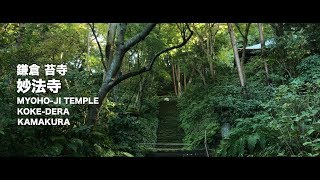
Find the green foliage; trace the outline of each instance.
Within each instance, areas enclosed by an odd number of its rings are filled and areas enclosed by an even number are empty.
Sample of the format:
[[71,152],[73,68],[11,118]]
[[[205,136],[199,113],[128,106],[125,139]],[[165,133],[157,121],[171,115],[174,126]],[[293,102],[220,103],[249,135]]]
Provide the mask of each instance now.
[[192,144],[191,148],[202,148],[204,140],[204,132],[207,131],[208,140],[210,147],[215,147],[221,137],[220,132],[220,125],[226,122],[233,124],[236,119],[242,117],[250,117],[255,115],[261,109],[260,104],[261,102],[257,99],[249,99],[241,93],[242,91],[240,87],[232,85],[227,85],[221,86],[211,85],[206,88],[194,86],[188,89],[179,100],[180,118],[182,124],[181,126],[185,132],[184,142]]
[[304,35],[306,39],[306,43],[304,47],[304,48],[309,50],[311,53],[312,54],[319,54],[320,52],[319,43],[320,39],[319,32],[319,28],[320,28],[318,24],[304,23],[285,23],[284,26],[285,30],[288,31],[299,32],[303,32]]
[[[95,150],[94,145],[98,145],[106,150],[112,151],[113,145],[107,134],[105,127],[97,126],[95,131],[91,131],[91,127],[84,125],[87,114],[88,105],[68,105],[62,104],[61,108],[68,108],[71,113],[69,117],[72,126],[66,127],[42,126],[16,126],[17,121],[16,108],[20,106],[16,105],[16,90],[16,67],[17,63],[42,65],[48,63],[58,64],[59,63],[68,63],[68,72],[64,78],[61,78],[62,88],[58,95],[47,94],[48,97],[92,96],[97,90],[102,81],[96,81],[94,76],[102,76],[85,71],[86,65],[82,55],[85,48],[87,31],[83,24],[0,24],[1,42],[0,52],[0,117],[0,156],[99,156],[99,152]],[[29,105],[25,107],[45,107],[42,105]],[[23,96],[33,95],[30,92]],[[41,75],[40,78],[46,78]]]
[[[27,64],[54,64],[67,63],[69,72],[61,79],[63,89],[57,94],[45,94],[49,97],[75,97],[97,96],[104,76],[99,49],[87,24],[0,23],[0,156],[87,156],[109,157],[118,156],[128,157],[140,156],[145,147],[139,143],[155,143],[157,139],[158,117],[158,94],[173,94],[172,64],[178,65],[181,71],[182,96],[178,98],[179,116],[181,126],[185,133],[184,142],[190,144],[189,149],[203,149],[205,137],[209,146],[215,156],[320,156],[320,146],[320,103],[320,56],[316,54],[319,50],[320,38],[318,24],[277,23],[284,28],[275,35],[268,23],[264,25],[265,39],[275,39],[276,45],[266,51],[266,56],[255,56],[244,64],[246,79],[245,90],[240,87],[236,69],[233,66],[233,53],[226,24],[220,23],[211,24],[195,23],[189,26],[197,32],[185,46],[162,55],[157,59],[151,72],[125,80],[116,86],[107,96],[100,110],[99,122],[93,126],[87,125],[89,105],[70,105],[62,104],[61,108],[68,108],[71,113],[69,117],[71,125],[67,127],[57,126],[17,126],[16,98],[20,94],[16,94],[16,65],[20,63]],[[179,24],[158,24],[145,39],[133,47],[126,53],[121,66],[121,75],[144,68],[157,52],[181,42],[180,30],[183,26]],[[107,37],[107,24],[95,24],[97,36],[104,49]],[[145,24],[128,24],[125,39],[126,41],[144,29]],[[258,27],[252,23],[248,38],[248,45],[259,43]],[[273,83],[269,86],[265,85],[264,61],[268,63],[270,77]],[[220,131],[224,123],[231,124],[231,131],[223,140]],[[239,46],[243,40],[240,32],[235,31]],[[43,105],[28,105],[28,107],[46,107]],[[214,42],[213,49],[208,49],[208,44]],[[240,29],[244,30],[245,24],[239,23]],[[213,65],[213,78],[209,64]],[[34,94],[28,93],[24,96],[30,96]],[[47,78],[40,74],[40,78]],[[184,88],[184,79],[187,84]]]
[[119,114],[114,118],[110,119],[107,125],[108,125],[109,129],[109,134],[112,138],[115,143],[116,143],[119,150],[129,151],[138,149],[137,148],[137,143],[143,142],[142,135],[141,123],[137,118],[124,114]]
[[[317,72],[319,67],[319,56],[315,55],[303,59],[297,68],[300,73],[298,77],[291,80],[288,85],[280,85],[275,89],[271,99],[262,104],[264,113],[260,113],[251,118],[241,118],[236,120],[236,125],[232,130],[228,138],[224,139],[217,150],[215,155],[222,156],[315,156],[319,155],[319,139],[318,137],[320,128],[319,121],[319,112],[320,108],[319,104],[320,96]],[[256,145],[260,143],[260,147]]]
[[124,109],[125,107],[119,104],[109,104],[106,112],[102,112],[106,118],[102,117],[101,119],[106,120],[106,124],[108,131],[107,136],[111,138],[114,145],[114,149],[121,152],[128,152],[134,155],[140,156],[141,154],[139,153],[142,147],[139,145],[142,143],[155,143],[156,139],[156,133],[158,121],[156,114],[157,112],[157,104],[153,101],[147,101],[141,110],[139,115],[135,114],[138,112],[134,108],[126,110]]
[[320,75],[318,69],[320,66],[320,56],[318,55],[312,55],[302,60],[298,67],[297,68],[301,75],[295,80],[297,81],[301,81],[306,83],[310,83],[315,86],[318,87],[320,82],[319,83]]
[[222,141],[219,147],[216,152],[220,156],[243,156],[264,150],[266,146],[277,141],[277,136],[275,136],[274,128],[270,124],[271,117],[267,114],[259,114],[251,118],[242,118],[236,120],[236,126],[232,130],[227,138]]
[[286,83],[298,75],[296,68],[302,59],[310,54],[310,50],[307,45],[308,41],[307,42],[306,34],[302,28],[301,30],[297,31],[285,31],[283,35],[278,37],[274,38],[275,44],[271,49],[268,55],[269,59],[268,61],[270,65],[274,68],[277,73],[274,73],[281,76],[286,79]]

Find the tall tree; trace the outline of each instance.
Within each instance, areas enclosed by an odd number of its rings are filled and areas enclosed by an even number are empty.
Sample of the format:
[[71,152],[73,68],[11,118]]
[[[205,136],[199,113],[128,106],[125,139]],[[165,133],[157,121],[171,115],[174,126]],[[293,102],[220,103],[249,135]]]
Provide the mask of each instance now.
[[[244,33],[241,30],[240,26],[237,24],[235,24],[238,30],[241,35],[243,40],[242,42],[242,46],[243,48],[241,57],[240,62],[241,62],[241,66],[244,72],[244,64],[246,52],[245,50],[247,46],[248,42],[248,37],[251,23],[246,23],[246,25]],[[245,77],[245,74],[244,75]]]
[[202,28],[201,24],[194,24],[195,32],[202,48],[206,55],[207,62],[209,63],[210,74],[213,80],[215,76],[215,69],[213,61],[214,61],[215,57],[215,48],[214,50],[215,44],[216,34],[218,33],[219,29],[219,23],[206,23],[205,25],[204,23]]
[[261,55],[264,60],[264,65],[266,80],[266,84],[269,85],[270,83],[269,73],[267,61],[265,57],[265,42],[263,32],[263,28],[262,23],[258,23],[259,34],[260,38],[261,48]]
[[176,73],[177,87],[177,96],[181,96],[181,90],[182,92],[181,83],[181,76],[180,67],[178,63],[176,66]]
[[237,43],[234,31],[231,23],[226,24],[228,25],[229,35],[230,33],[231,43],[233,48],[234,56],[236,63],[238,73],[241,87],[245,87],[245,81],[243,69],[242,69],[239,56],[237,45]]
[[174,60],[172,60],[172,66],[171,64],[172,68],[172,77],[174,89],[175,95],[178,95],[177,92],[176,78],[176,74],[175,70],[176,72],[175,67]]
[[[101,107],[106,96],[110,90],[121,82],[127,79],[152,70],[155,60],[162,54],[177,48],[184,46],[189,40],[192,36],[193,32],[187,24],[181,29],[182,42],[180,44],[176,45],[166,48],[159,52],[155,54],[149,62],[148,66],[141,68],[140,70],[129,72],[125,74],[118,74],[122,65],[123,60],[125,55],[130,49],[143,40],[147,37],[156,25],[156,23],[151,23],[147,24],[143,30],[131,38],[125,41],[125,36],[127,28],[127,23],[109,23],[108,26],[107,41],[105,53],[106,58],[103,60],[103,55],[101,57],[101,61],[105,68],[104,76],[103,81],[98,93],[99,100],[99,104],[93,105],[89,107],[88,124],[95,124],[97,121],[100,108]],[[89,24],[93,32],[95,32],[93,26]],[[103,54],[100,47],[100,54]],[[105,62],[105,60],[108,64],[108,67]],[[96,38],[96,39],[98,43],[98,39]]]

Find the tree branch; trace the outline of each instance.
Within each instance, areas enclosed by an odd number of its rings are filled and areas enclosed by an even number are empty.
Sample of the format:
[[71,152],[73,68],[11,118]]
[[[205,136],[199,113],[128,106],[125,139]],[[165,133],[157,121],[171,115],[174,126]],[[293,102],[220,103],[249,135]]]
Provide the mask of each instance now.
[[203,36],[199,33],[195,25],[193,24],[192,23],[193,27],[193,30],[195,34],[196,34],[200,41],[200,46],[201,44],[202,49],[206,49],[205,41]]
[[243,38],[243,48],[242,53],[241,60],[244,64],[245,54],[245,50],[247,46],[248,40],[248,35],[250,28],[251,23],[247,23],[246,25],[245,34]]
[[246,25],[245,34],[246,39],[247,38],[249,31],[251,23],[247,23]]
[[124,80],[129,79],[127,78],[133,77],[148,71],[151,71],[153,67],[153,65],[155,61],[160,55],[169,51],[175,49],[179,48],[183,46],[189,41],[193,34],[193,32],[187,24],[187,28],[190,32],[189,36],[186,38],[187,37],[182,37],[183,41],[179,44],[171,47],[169,47],[159,52],[154,56],[150,62],[149,66],[148,67],[144,67],[137,71],[134,71],[123,75],[111,82],[109,83],[113,83],[109,85],[115,86]]
[[106,64],[105,66],[104,59],[104,55],[103,55],[101,46],[97,38],[97,36],[95,32],[94,26],[94,22],[92,25],[89,23],[88,22],[89,27],[90,27],[93,34],[96,42],[98,46],[101,58],[101,62],[103,65],[105,71],[107,71]]
[[127,27],[127,24],[125,23],[119,23],[119,25],[117,29],[116,30],[117,37],[114,42],[117,50],[116,49],[113,58],[112,56],[112,61],[108,72],[107,73],[107,81],[108,83],[108,78],[114,78],[118,73],[121,67],[122,63],[125,53],[122,48],[122,44],[124,43],[124,39]]
[[124,43],[123,48],[124,52],[126,52],[132,47],[141,41],[145,39],[146,35],[147,37],[148,35],[153,29],[156,25],[156,23],[151,23],[147,24],[147,25],[144,30],[139,33]]
[[190,28],[189,26],[187,27],[190,32],[190,35],[186,38],[187,37],[183,37],[183,42],[178,45],[167,48],[157,53],[152,60],[148,68],[149,69],[151,70],[154,63],[157,57],[158,57],[162,54],[171,50],[179,48],[183,46],[189,41],[193,34],[193,32]]
[[237,24],[239,23],[235,23],[235,25],[237,29],[243,38],[244,40],[245,36],[242,32],[239,25]]

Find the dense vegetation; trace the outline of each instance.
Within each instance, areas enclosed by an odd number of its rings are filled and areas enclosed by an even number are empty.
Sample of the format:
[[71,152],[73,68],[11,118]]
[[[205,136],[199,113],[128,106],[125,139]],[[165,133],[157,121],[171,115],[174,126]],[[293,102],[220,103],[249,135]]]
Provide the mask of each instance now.
[[[159,102],[165,97],[178,98],[179,121],[184,132],[183,142],[189,145],[183,148],[193,150],[206,148],[211,150],[209,156],[238,156],[242,157],[255,156],[319,156],[320,150],[320,46],[320,26],[316,24],[275,23],[271,24],[250,23],[228,24],[223,23],[159,24],[128,24],[120,23],[98,24],[81,24],[1,23],[0,28],[0,156],[97,156],[101,157],[124,156],[143,156],[146,149],[145,143],[157,143],[157,137]],[[18,105],[16,98],[22,94],[17,93],[17,78],[16,69],[18,64],[63,64],[68,64],[68,72],[62,78],[62,88],[58,94],[46,93],[46,97],[99,97],[99,106],[62,104],[58,107],[68,108],[71,126],[17,126],[17,107],[48,107],[44,105]],[[259,43],[259,48],[243,49]],[[28,92],[23,96],[36,96],[32,93]]]

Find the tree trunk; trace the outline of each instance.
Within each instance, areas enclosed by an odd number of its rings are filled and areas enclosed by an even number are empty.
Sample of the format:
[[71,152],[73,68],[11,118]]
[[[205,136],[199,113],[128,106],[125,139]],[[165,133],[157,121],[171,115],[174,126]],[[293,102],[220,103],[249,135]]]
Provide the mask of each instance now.
[[143,76],[139,84],[139,88],[136,98],[136,102],[135,100],[136,107],[140,107],[143,94],[143,90],[146,79],[145,76]]
[[[162,54],[181,47],[185,45],[189,41],[193,34],[187,23],[183,33],[181,30],[182,40],[183,40],[180,44],[166,48],[159,52],[155,54],[153,58],[150,60],[149,65],[144,67],[139,70],[131,72],[118,76],[116,76],[120,69],[122,64],[123,59],[125,55],[130,49],[141,41],[145,39],[156,25],[156,23],[148,23],[145,28],[140,32],[131,38],[126,41],[124,39],[127,27],[126,23],[115,23],[116,28],[114,36],[114,41],[111,40],[112,44],[107,45],[109,41],[107,41],[106,52],[106,56],[111,52],[111,57],[113,58],[106,57],[106,60],[111,61],[109,67],[104,69],[106,71],[104,80],[98,92],[99,104],[89,106],[88,124],[93,125],[97,122],[98,118],[99,111],[101,107],[106,96],[110,91],[115,86],[127,79],[141,74],[152,70],[155,60]],[[110,35],[108,30],[108,35],[107,40],[113,34]],[[186,31],[190,32],[188,36],[186,35]]]
[[106,50],[106,63],[111,64],[107,66],[109,71],[105,71],[102,85],[101,86],[98,93],[99,100],[99,104],[95,105],[89,106],[89,117],[88,115],[89,120],[88,123],[91,124],[95,124],[98,118],[99,110],[105,98],[108,93],[115,85],[114,80],[121,66],[125,52],[123,50],[124,37],[126,30],[127,27],[125,23],[112,23],[108,24],[108,32]]
[[244,73],[242,69],[239,56],[238,51],[236,40],[233,28],[231,23],[228,23],[228,28],[231,40],[231,43],[233,48],[234,56],[236,63],[238,73],[241,87],[245,87],[245,81],[243,73],[244,75]]
[[266,84],[269,85],[270,85],[271,82],[269,78],[269,73],[267,61],[265,57],[265,42],[264,38],[263,31],[262,23],[258,23],[259,35],[260,35],[261,51],[261,56],[264,60],[264,65],[266,80]]
[[[116,48],[115,46],[116,32],[117,28],[119,25],[119,23],[108,23],[107,28],[107,42],[105,50],[105,60],[104,64],[106,65],[106,68],[110,69],[111,64],[114,57],[113,57],[115,53]],[[107,71],[104,71],[103,79],[103,83],[106,79],[107,74]]]
[[[214,63],[213,63],[215,55],[214,50],[215,41],[215,37],[219,29],[219,23],[215,24],[216,23],[206,23],[204,32],[199,32],[195,31],[201,43],[200,43],[202,48],[206,54],[207,62],[208,62],[210,67],[209,66],[211,77],[214,81],[215,74]],[[215,26],[216,25],[218,26]],[[195,29],[196,31],[196,28]]]
[[117,27],[120,25],[117,23],[108,23],[107,28],[107,42],[105,50],[105,57],[106,55],[105,63],[107,66],[107,68],[109,68],[113,58],[114,52],[116,50],[115,43],[116,33]]
[[[208,35],[209,36],[208,41],[207,48],[208,46],[207,54],[208,52],[207,57],[209,62],[210,72],[212,79],[213,80],[214,80],[215,74],[214,64],[213,63],[215,55],[214,49],[215,43],[215,37],[218,31],[218,27],[213,33],[212,30],[213,26],[214,28],[214,24],[209,24]],[[219,25],[218,26],[219,28]]]
[[173,82],[174,90],[176,97],[178,95],[177,92],[176,80],[175,69],[175,65],[176,64],[172,63],[172,78]]
[[178,64],[175,66],[177,66],[176,75],[177,83],[178,87],[177,85],[177,91],[178,97],[181,96],[181,83],[180,79],[181,81],[180,74],[180,68]]
[[[242,55],[240,60],[241,64],[241,67],[243,71],[244,73],[245,71],[244,63],[245,59],[245,49],[247,46],[248,39],[248,35],[250,28],[251,23],[247,23],[246,25],[245,34],[243,36],[243,48]],[[243,74],[244,78],[245,80],[246,78],[245,73]],[[239,30],[240,32],[240,29]]]

